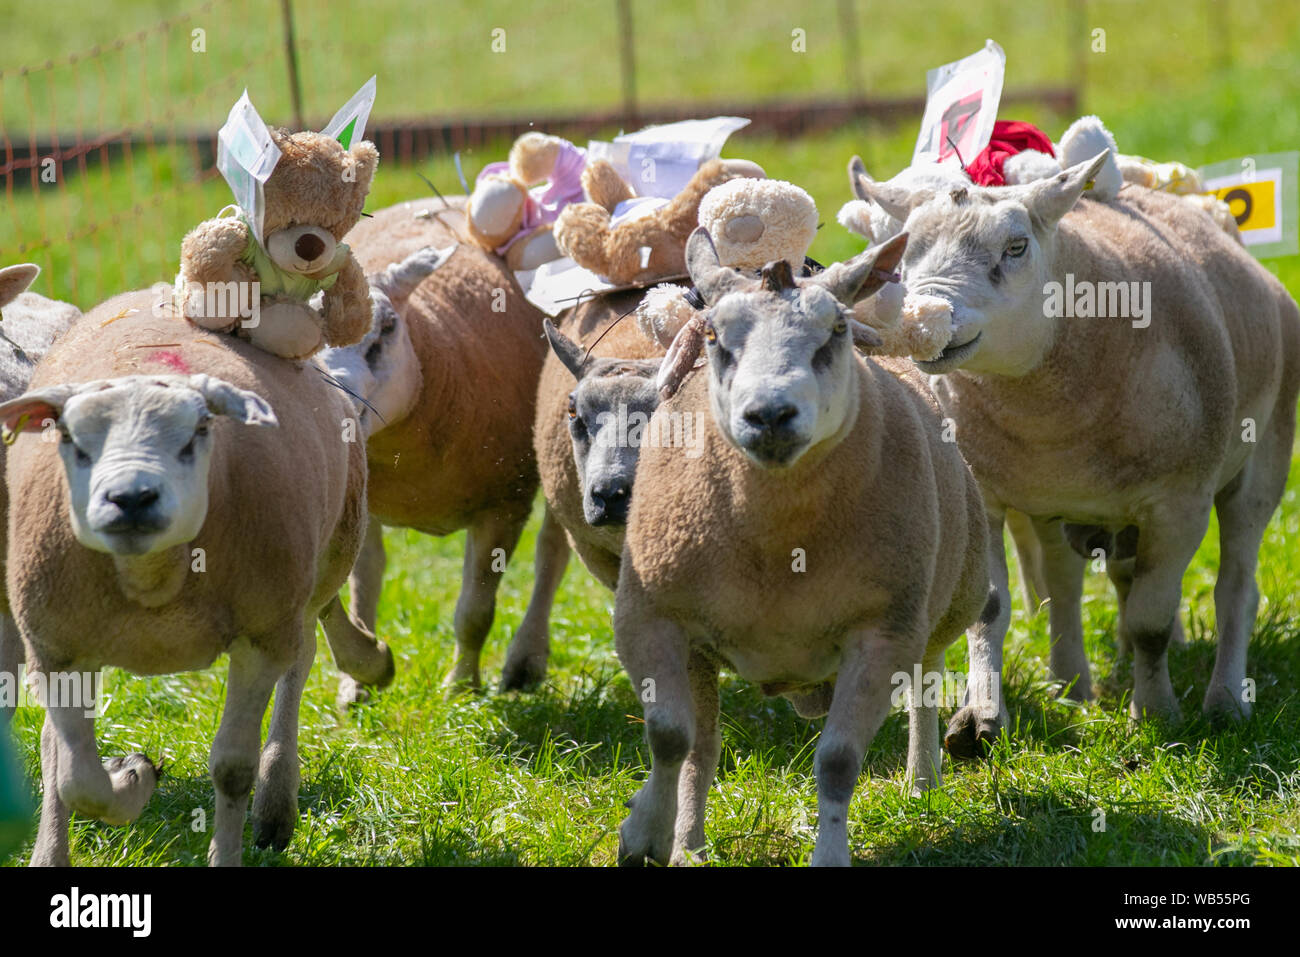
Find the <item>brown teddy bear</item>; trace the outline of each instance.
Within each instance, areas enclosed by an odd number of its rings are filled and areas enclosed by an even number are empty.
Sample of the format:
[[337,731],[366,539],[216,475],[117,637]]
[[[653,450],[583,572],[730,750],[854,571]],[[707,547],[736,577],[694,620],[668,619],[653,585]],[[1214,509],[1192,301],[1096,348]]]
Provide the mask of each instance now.
[[[650,197],[638,200],[610,163],[600,159],[589,164],[582,176],[584,191],[590,202],[566,205],[555,222],[554,233],[559,250],[581,266],[617,285],[645,284],[660,279],[685,274],[685,243],[696,227],[700,201],[712,189],[738,177],[761,179],[766,175],[760,167],[750,161],[713,159],[703,163],[681,192],[661,205]],[[618,204],[634,204],[626,216],[614,217]]]
[[[563,208],[584,198],[581,178],[586,164],[586,152],[563,138],[531,131],[518,138],[511,148],[508,161],[489,164],[480,172],[466,208],[466,225],[471,237],[484,250],[503,256],[511,269],[517,271],[533,269],[560,256],[552,235],[552,225]],[[545,189],[533,189],[545,183]]]
[[[374,144],[361,140],[347,149],[330,134],[269,129],[270,140],[280,154],[263,186],[261,243],[245,209],[235,216],[213,218],[198,225],[183,239],[176,290],[184,316],[201,327],[222,332],[236,332],[264,350],[289,359],[304,359],[325,346],[346,346],[359,341],[369,329],[371,318],[369,292],[362,268],[341,239],[359,220],[379,159]],[[259,282],[260,300],[254,304],[242,290],[232,297],[222,289],[253,289],[251,285],[232,287],[218,284]],[[307,302],[319,292],[322,298],[319,310]]]

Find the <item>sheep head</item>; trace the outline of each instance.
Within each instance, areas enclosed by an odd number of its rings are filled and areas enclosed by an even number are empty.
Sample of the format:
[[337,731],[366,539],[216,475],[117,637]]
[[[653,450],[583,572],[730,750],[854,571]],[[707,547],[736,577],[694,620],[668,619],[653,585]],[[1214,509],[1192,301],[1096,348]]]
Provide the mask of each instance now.
[[762,468],[791,467],[809,448],[846,435],[856,418],[858,397],[854,343],[880,345],[872,331],[853,322],[851,307],[888,281],[907,244],[905,234],[809,278],[796,278],[785,261],[768,264],[756,280],[721,265],[708,233],[701,228],[692,235],[687,250],[688,270],[707,307],[697,321],[683,328],[665,360],[664,391],[674,393],[702,342],[708,359],[710,404],[716,423],[725,438]]
[[183,376],[130,376],[40,388],[0,405],[0,419],[8,434],[56,429],[59,439],[58,449],[67,481],[72,528],[79,542],[92,550],[124,556],[136,556],[160,551],[193,540],[203,526],[208,510],[208,474],[214,438],[210,433],[214,416],[225,416],[250,426],[278,426],[272,408],[258,395],[206,374]]
[[444,248],[429,246],[419,249],[405,258],[368,277],[372,316],[371,328],[359,342],[349,346],[324,350],[315,357],[318,364],[355,397],[359,423],[366,436],[406,417],[417,401],[422,385],[422,370],[411,340],[405,313],[407,302],[420,283],[449,260],[458,246],[454,244]]
[[1018,186],[981,187],[968,184],[945,189],[926,186],[912,189],[858,179],[863,194],[894,216],[904,219],[911,238],[900,272],[909,294],[936,296],[951,303],[952,333],[949,345],[933,360],[916,362],[926,373],[939,374],[962,368],[977,373],[1020,375],[1037,365],[1055,337],[1055,323],[1044,317],[1044,285],[1053,267],[1057,225],[1105,163],[1108,151],[1049,178]]
[[551,349],[577,382],[568,397],[567,411],[575,466],[582,488],[584,518],[593,526],[625,526],[643,432],[660,400],[655,378],[661,361],[584,356],[584,351],[546,319],[543,324]]

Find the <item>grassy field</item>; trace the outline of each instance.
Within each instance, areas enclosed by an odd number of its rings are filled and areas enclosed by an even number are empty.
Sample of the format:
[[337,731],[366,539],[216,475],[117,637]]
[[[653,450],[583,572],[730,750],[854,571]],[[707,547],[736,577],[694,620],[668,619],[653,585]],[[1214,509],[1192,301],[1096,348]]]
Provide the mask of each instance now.
[[[945,787],[918,800],[901,792],[906,719],[892,715],[873,744],[851,809],[850,846],[858,862],[884,864],[1300,864],[1300,467],[1260,554],[1263,601],[1248,668],[1259,688],[1255,717],[1239,728],[1212,730],[1195,717],[1212,664],[1217,531],[1213,525],[1183,584],[1189,646],[1171,651],[1172,677],[1188,720],[1180,725],[1130,725],[1124,713],[1130,671],[1114,652],[1115,607],[1103,575],[1089,575],[1084,616],[1087,649],[1102,692],[1097,702],[1079,706],[1053,699],[1047,675],[1047,616],[1016,604],[1008,646],[1010,733],[987,763],[948,769]],[[612,650],[611,598],[574,560],[555,604],[551,677],[540,692],[444,698],[438,686],[449,665],[463,535],[440,540],[389,530],[390,576],[380,610],[380,630],[400,657],[394,686],[345,717],[332,709],[336,672],[322,651],[302,708],[302,818],[286,852],[245,851],[253,864],[610,864],[624,807],[648,767],[637,700]],[[596,108],[617,100],[612,3],[569,4],[520,14],[517,4],[429,5],[387,0],[355,10],[298,0],[310,116],[324,118],[371,72],[380,72],[380,116]],[[1089,55],[1085,107],[1106,119],[1123,150],[1196,164],[1300,144],[1300,10],[1288,4],[1234,3],[1227,42],[1211,34],[1208,5],[1087,3],[1086,27],[1106,29],[1108,53]],[[189,157],[162,148],[133,167],[47,195],[15,194],[0,217],[0,262],[14,261],[22,245],[48,268],[38,288],[91,304],[100,294],[169,277],[184,229],[229,201],[220,181],[194,186]],[[643,99],[759,97],[836,91],[844,79],[833,1],[802,4],[794,21],[762,4],[714,3],[696,20],[690,3],[637,4]],[[209,672],[150,679],[107,672],[108,711],[97,727],[105,756],[141,749],[171,766],[142,818],[128,829],[75,821],[74,864],[202,864],[210,834],[191,829],[195,808],[213,814],[207,757],[224,691],[221,662]],[[725,865],[807,863],[817,822],[812,757],[820,722],[802,722],[785,702],[729,677],[723,688],[724,752],[706,827],[714,862]],[[991,35],[1008,50],[1008,87],[1061,81],[1068,73],[1061,5],[944,3],[880,14],[881,4],[858,3],[866,80],[873,91],[919,91],[926,67],[972,51]],[[205,61],[142,65],[158,72],[149,115],[200,90],[218,88],[202,121],[215,125],[246,82],[267,118],[283,122],[287,109],[276,27],[264,34],[235,29],[238,16],[266,16],[263,0],[214,0]],[[737,134],[727,149],[810,189],[826,223],[811,253],[826,262],[843,258],[861,246],[833,221],[848,193],[844,164],[855,151],[881,176],[906,164],[916,129],[860,125],[792,143]],[[18,25],[0,34],[0,118],[13,138],[31,115],[76,111],[59,84],[18,107],[12,66],[56,58],[175,15],[163,2],[72,5],[58,2],[12,11]],[[494,680],[531,588],[534,518],[506,575],[484,672]],[[412,168],[383,166],[372,193],[371,209],[426,192]],[[36,778],[40,710],[24,707],[14,723],[21,756]],[[138,85],[128,84],[99,111],[130,123],[146,109]],[[483,66],[488,32],[499,24],[519,47]],[[1300,257],[1265,264],[1300,294]],[[1029,109],[1015,112],[1058,136],[1070,119]],[[420,167],[445,191],[456,187],[449,161]],[[808,55],[789,56],[790,29],[808,28]],[[505,153],[502,144],[466,157],[467,173]],[[964,671],[964,643],[948,653],[948,668]],[[333,42],[350,68],[329,61]]]

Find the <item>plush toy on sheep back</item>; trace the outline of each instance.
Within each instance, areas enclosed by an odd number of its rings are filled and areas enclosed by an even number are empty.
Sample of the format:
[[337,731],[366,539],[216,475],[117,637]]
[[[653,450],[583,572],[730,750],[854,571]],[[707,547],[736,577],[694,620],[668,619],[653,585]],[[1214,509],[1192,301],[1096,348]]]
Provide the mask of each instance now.
[[[720,264],[756,274],[769,262],[787,261],[796,277],[804,269],[806,252],[816,235],[818,214],[815,204],[807,192],[788,182],[767,179],[741,178],[732,180],[709,191],[699,203],[697,225],[705,228],[714,244]],[[697,314],[697,306],[687,287],[671,284],[660,284],[647,291],[636,311],[638,326],[646,337],[667,349],[683,326]]]
[[[466,226],[472,238],[484,250],[503,256],[513,271],[530,270],[561,256],[552,234],[552,226],[563,207],[584,199],[581,178],[587,164],[585,151],[562,138],[537,132],[531,132],[517,138],[510,151],[508,161],[489,164],[480,173],[466,208]],[[546,183],[546,188],[534,194],[534,188]]]
[[748,161],[712,159],[702,164],[681,192],[661,206],[647,201],[640,207],[633,207],[630,214],[615,222],[614,213],[618,204],[634,198],[631,190],[607,161],[599,160],[589,164],[582,177],[585,194],[592,201],[568,205],[555,222],[555,237],[560,251],[586,269],[620,286],[644,283],[685,273],[685,245],[696,226],[700,202],[711,189],[738,178],[763,178],[763,169]]
[[[247,211],[202,222],[183,239],[176,289],[185,317],[197,325],[218,332],[234,332],[265,351],[290,359],[304,359],[325,346],[347,346],[363,339],[371,321],[369,292],[363,271],[342,238],[359,220],[378,161],[378,152],[371,142],[357,142],[347,149],[330,134],[269,129],[270,140],[281,153],[264,185],[260,243]],[[221,286],[230,283],[249,284],[259,282],[260,299],[254,323],[241,294],[231,296],[221,290],[253,288]],[[308,302],[318,292],[322,297],[319,310]]]

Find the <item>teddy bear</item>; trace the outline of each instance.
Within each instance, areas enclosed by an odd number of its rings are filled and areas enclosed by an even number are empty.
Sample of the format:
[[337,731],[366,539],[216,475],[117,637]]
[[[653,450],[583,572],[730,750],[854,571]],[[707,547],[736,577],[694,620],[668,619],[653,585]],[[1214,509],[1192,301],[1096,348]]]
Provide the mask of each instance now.
[[748,161],[712,159],[702,163],[683,189],[670,200],[635,196],[610,163],[600,159],[589,164],[581,177],[588,202],[574,203],[564,208],[555,222],[554,235],[559,250],[581,266],[617,285],[644,285],[659,279],[685,274],[685,243],[696,226],[700,202],[711,189],[740,178],[761,179],[765,175],[760,166]]
[[[779,260],[788,262],[795,276],[805,270],[806,252],[816,235],[819,215],[812,197],[797,185],[777,180],[740,177],[711,189],[698,204],[698,225],[705,228],[713,242],[721,264],[757,275],[765,264]],[[639,328],[648,339],[667,349],[683,326],[697,314],[699,302],[687,287],[667,282],[648,289],[634,313]]]
[[[581,177],[587,164],[586,151],[559,137],[531,131],[518,138],[510,150],[508,161],[489,164],[480,172],[466,208],[466,226],[471,237],[482,249],[502,256],[513,271],[530,270],[561,256],[552,234],[552,225],[565,205],[585,199]],[[545,189],[535,189],[544,183]]]
[[[355,343],[365,336],[372,320],[369,292],[363,271],[342,237],[358,222],[378,163],[378,151],[372,143],[360,140],[347,149],[331,134],[268,128],[270,141],[280,154],[263,186],[260,243],[250,211],[234,207],[236,214],[207,220],[190,231],[182,242],[180,270],[175,284],[178,304],[186,319],[208,330],[237,333],[265,351],[290,359],[305,359],[325,346],[338,347]],[[257,303],[241,291],[232,297],[228,290],[258,290]],[[319,309],[308,301],[319,294]]]

